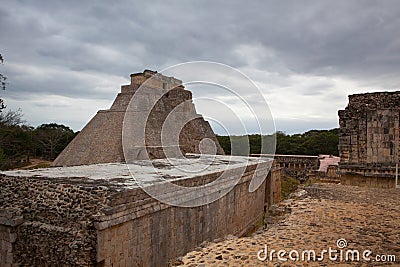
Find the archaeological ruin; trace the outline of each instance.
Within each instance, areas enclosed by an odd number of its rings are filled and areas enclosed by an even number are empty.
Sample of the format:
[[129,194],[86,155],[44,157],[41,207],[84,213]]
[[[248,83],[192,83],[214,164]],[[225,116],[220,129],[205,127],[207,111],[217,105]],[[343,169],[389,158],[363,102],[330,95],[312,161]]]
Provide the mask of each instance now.
[[[70,166],[101,163],[124,162],[131,160],[161,158],[166,157],[165,152],[171,153],[175,156],[180,153],[200,153],[199,148],[200,141],[206,138],[214,142],[217,154],[224,154],[209,124],[201,115],[197,114],[192,99],[192,93],[184,88],[181,81],[175,78],[165,76],[150,70],[145,70],[144,73],[131,74],[131,84],[121,86],[121,91],[109,110],[100,110],[55,160],[52,166]],[[179,133],[179,144],[170,144],[166,141],[161,140],[162,127],[171,114],[176,114],[180,122],[187,119],[187,123],[178,123],[177,126],[183,126]],[[129,159],[127,159],[127,143],[123,144],[124,127],[131,128],[127,138],[131,138],[133,142],[137,142],[129,153]],[[174,151],[175,145],[179,145],[179,151]],[[144,135],[143,141],[137,135]],[[134,96],[136,101],[131,101]],[[125,125],[129,123],[133,125]]]
[[267,158],[275,161],[276,167],[281,169],[282,173],[294,177],[300,181],[305,182],[310,176],[315,176],[320,164],[319,157],[310,155],[292,155],[270,154],[252,154],[252,156],[257,156]]
[[[261,226],[265,208],[280,200],[280,177],[278,168],[271,169],[272,160],[254,157],[225,156],[209,124],[195,111],[190,92],[184,89],[181,81],[152,71],[131,75],[131,84],[124,86],[109,110],[99,112],[53,163],[54,167],[45,169],[8,171],[0,173],[0,241],[0,266],[166,266],[169,261],[194,249],[201,244],[230,234],[241,236]],[[163,137],[164,126],[167,134]]]
[[339,110],[339,122],[340,126],[339,135],[339,151],[340,157],[339,170],[343,184],[362,185],[384,187],[394,187],[396,174],[396,166],[399,162],[399,139],[400,97],[400,92],[381,92],[349,95],[349,104],[344,110]]

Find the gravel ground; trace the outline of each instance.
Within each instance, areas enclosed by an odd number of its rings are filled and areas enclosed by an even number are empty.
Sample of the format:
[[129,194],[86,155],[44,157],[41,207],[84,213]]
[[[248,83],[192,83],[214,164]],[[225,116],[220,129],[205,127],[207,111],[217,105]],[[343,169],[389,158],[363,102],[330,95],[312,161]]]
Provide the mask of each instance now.
[[[183,266],[329,266],[333,265],[342,266],[400,266],[400,189],[383,189],[367,188],[330,184],[313,184],[315,185],[298,190],[292,197],[271,208],[271,216],[266,218],[266,227],[249,237],[238,238],[231,236],[222,241],[208,243],[194,251],[188,253],[177,261]],[[350,250],[357,250],[360,254],[360,260],[346,261],[346,253]],[[307,259],[308,252],[304,255],[306,259],[302,261],[302,254],[303,250],[314,250],[316,254],[316,261]],[[379,262],[377,257],[383,258],[393,254],[396,258],[396,262]],[[323,250],[329,251],[329,248],[338,251],[330,253],[332,257],[337,256],[336,260],[329,259],[329,252],[325,253],[322,261],[318,260]],[[286,254],[281,256],[288,261],[278,260],[277,255],[278,250],[284,250]],[[373,253],[365,256],[371,261],[363,260],[362,255],[365,250],[369,250]],[[263,261],[256,256],[261,249],[259,256],[264,258],[266,245],[268,257]],[[297,251],[299,255],[299,260],[292,260],[288,257],[297,258]],[[277,251],[272,254],[272,261],[269,257],[272,250]],[[340,250],[342,254],[342,260],[340,260]]]

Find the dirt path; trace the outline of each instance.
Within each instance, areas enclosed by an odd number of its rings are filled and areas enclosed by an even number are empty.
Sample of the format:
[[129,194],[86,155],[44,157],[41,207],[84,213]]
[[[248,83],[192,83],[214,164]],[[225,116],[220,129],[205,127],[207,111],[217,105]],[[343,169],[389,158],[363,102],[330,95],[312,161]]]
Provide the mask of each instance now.
[[[275,210],[288,211],[278,223],[269,224],[265,230],[257,233],[250,237],[238,238],[233,237],[218,243],[210,243],[205,247],[189,253],[182,258],[183,266],[329,266],[333,265],[346,266],[380,266],[385,265],[400,266],[400,190],[390,189],[375,189],[329,184],[316,184],[305,189],[308,193],[296,199],[290,199],[283,202]],[[302,261],[302,254],[304,250],[315,250],[317,261],[307,261],[308,253],[304,254],[306,260]],[[396,263],[378,262],[377,254],[389,261],[389,255],[395,255]],[[351,260],[353,252],[356,260],[356,253],[348,250],[358,250],[361,260],[346,261],[346,252]],[[331,258],[337,257],[336,261],[329,259],[328,252],[323,255],[324,260],[318,261],[323,250],[329,251],[329,248],[336,250],[331,252]],[[281,256],[288,261],[279,261],[276,254],[280,250],[284,250],[286,254]],[[265,257],[265,246],[267,246],[267,259],[262,261],[257,257],[258,251],[261,258]],[[291,260],[289,254],[294,259],[298,258],[296,252],[299,252],[299,261]],[[271,261],[269,257],[272,250],[276,250]],[[341,240],[339,249],[336,241]],[[364,256],[371,261],[362,259],[365,250]],[[340,251],[342,251],[342,260],[340,260]],[[373,253],[368,255],[368,249]]]

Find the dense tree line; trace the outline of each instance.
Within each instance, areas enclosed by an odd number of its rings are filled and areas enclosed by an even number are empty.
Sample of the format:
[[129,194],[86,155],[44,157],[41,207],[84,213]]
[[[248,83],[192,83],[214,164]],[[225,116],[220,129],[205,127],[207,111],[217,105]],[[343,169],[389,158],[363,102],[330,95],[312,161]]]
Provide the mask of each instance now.
[[[231,154],[232,151],[236,151],[236,155],[268,153],[273,153],[274,142],[276,146],[275,154],[313,155],[324,154],[334,155],[338,156],[338,128],[328,130],[314,130],[308,131],[302,134],[297,134],[289,135],[282,132],[276,132],[275,134],[262,136],[256,134],[244,136],[217,136],[220,143],[226,154]],[[266,149],[263,152],[261,148],[262,141]],[[231,144],[236,145],[237,148],[233,148]]]
[[43,124],[36,128],[26,125],[22,118],[21,110],[15,111],[6,111],[4,110],[0,112],[0,169],[4,170],[21,166],[28,163],[31,157],[39,158],[49,160],[54,160],[55,158],[74,137],[76,134],[69,127],[55,123]]

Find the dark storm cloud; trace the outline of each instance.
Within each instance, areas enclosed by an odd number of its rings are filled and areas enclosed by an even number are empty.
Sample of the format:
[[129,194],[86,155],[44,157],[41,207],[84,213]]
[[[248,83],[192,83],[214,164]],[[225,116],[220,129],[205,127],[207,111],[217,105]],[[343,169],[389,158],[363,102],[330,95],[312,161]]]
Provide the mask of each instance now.
[[41,1],[40,4],[28,2],[11,1],[1,9],[1,32],[5,41],[2,45],[3,52],[7,58],[46,64],[63,65],[68,69],[78,71],[90,71],[125,76],[127,71],[134,69],[141,70],[145,65],[159,68],[171,64],[194,59],[216,60],[238,67],[248,64],[247,58],[235,57],[234,51],[242,45],[257,45],[275,52],[275,57],[261,58],[255,65],[259,68],[268,68],[275,63],[271,60],[284,62],[285,67],[297,73],[331,74],[352,76],[365,74],[366,78],[371,74],[379,75],[388,70],[399,70],[400,38],[399,4],[395,1],[348,1],[344,2],[310,1],[305,2],[295,1],[254,1],[250,3],[235,1],[229,3],[200,1],[154,1],[150,3],[143,1],[88,2],[80,1]]
[[[344,99],[337,90],[337,86],[347,86],[399,88],[400,52],[400,2],[396,1],[250,1],[74,1],[47,1],[4,1],[0,8],[0,51],[6,61],[0,71],[9,77],[9,88],[5,96],[11,99],[29,101],[31,96],[48,95],[85,99],[112,99],[120,85],[128,82],[130,73],[150,69],[160,70],[170,65],[193,60],[207,60],[221,62],[242,70],[259,84],[262,90],[279,104],[278,93],[290,97],[302,96],[307,97],[315,95],[315,103],[334,97],[338,99]],[[283,102],[290,108],[292,104],[283,98]],[[336,111],[330,121],[336,118]]]

